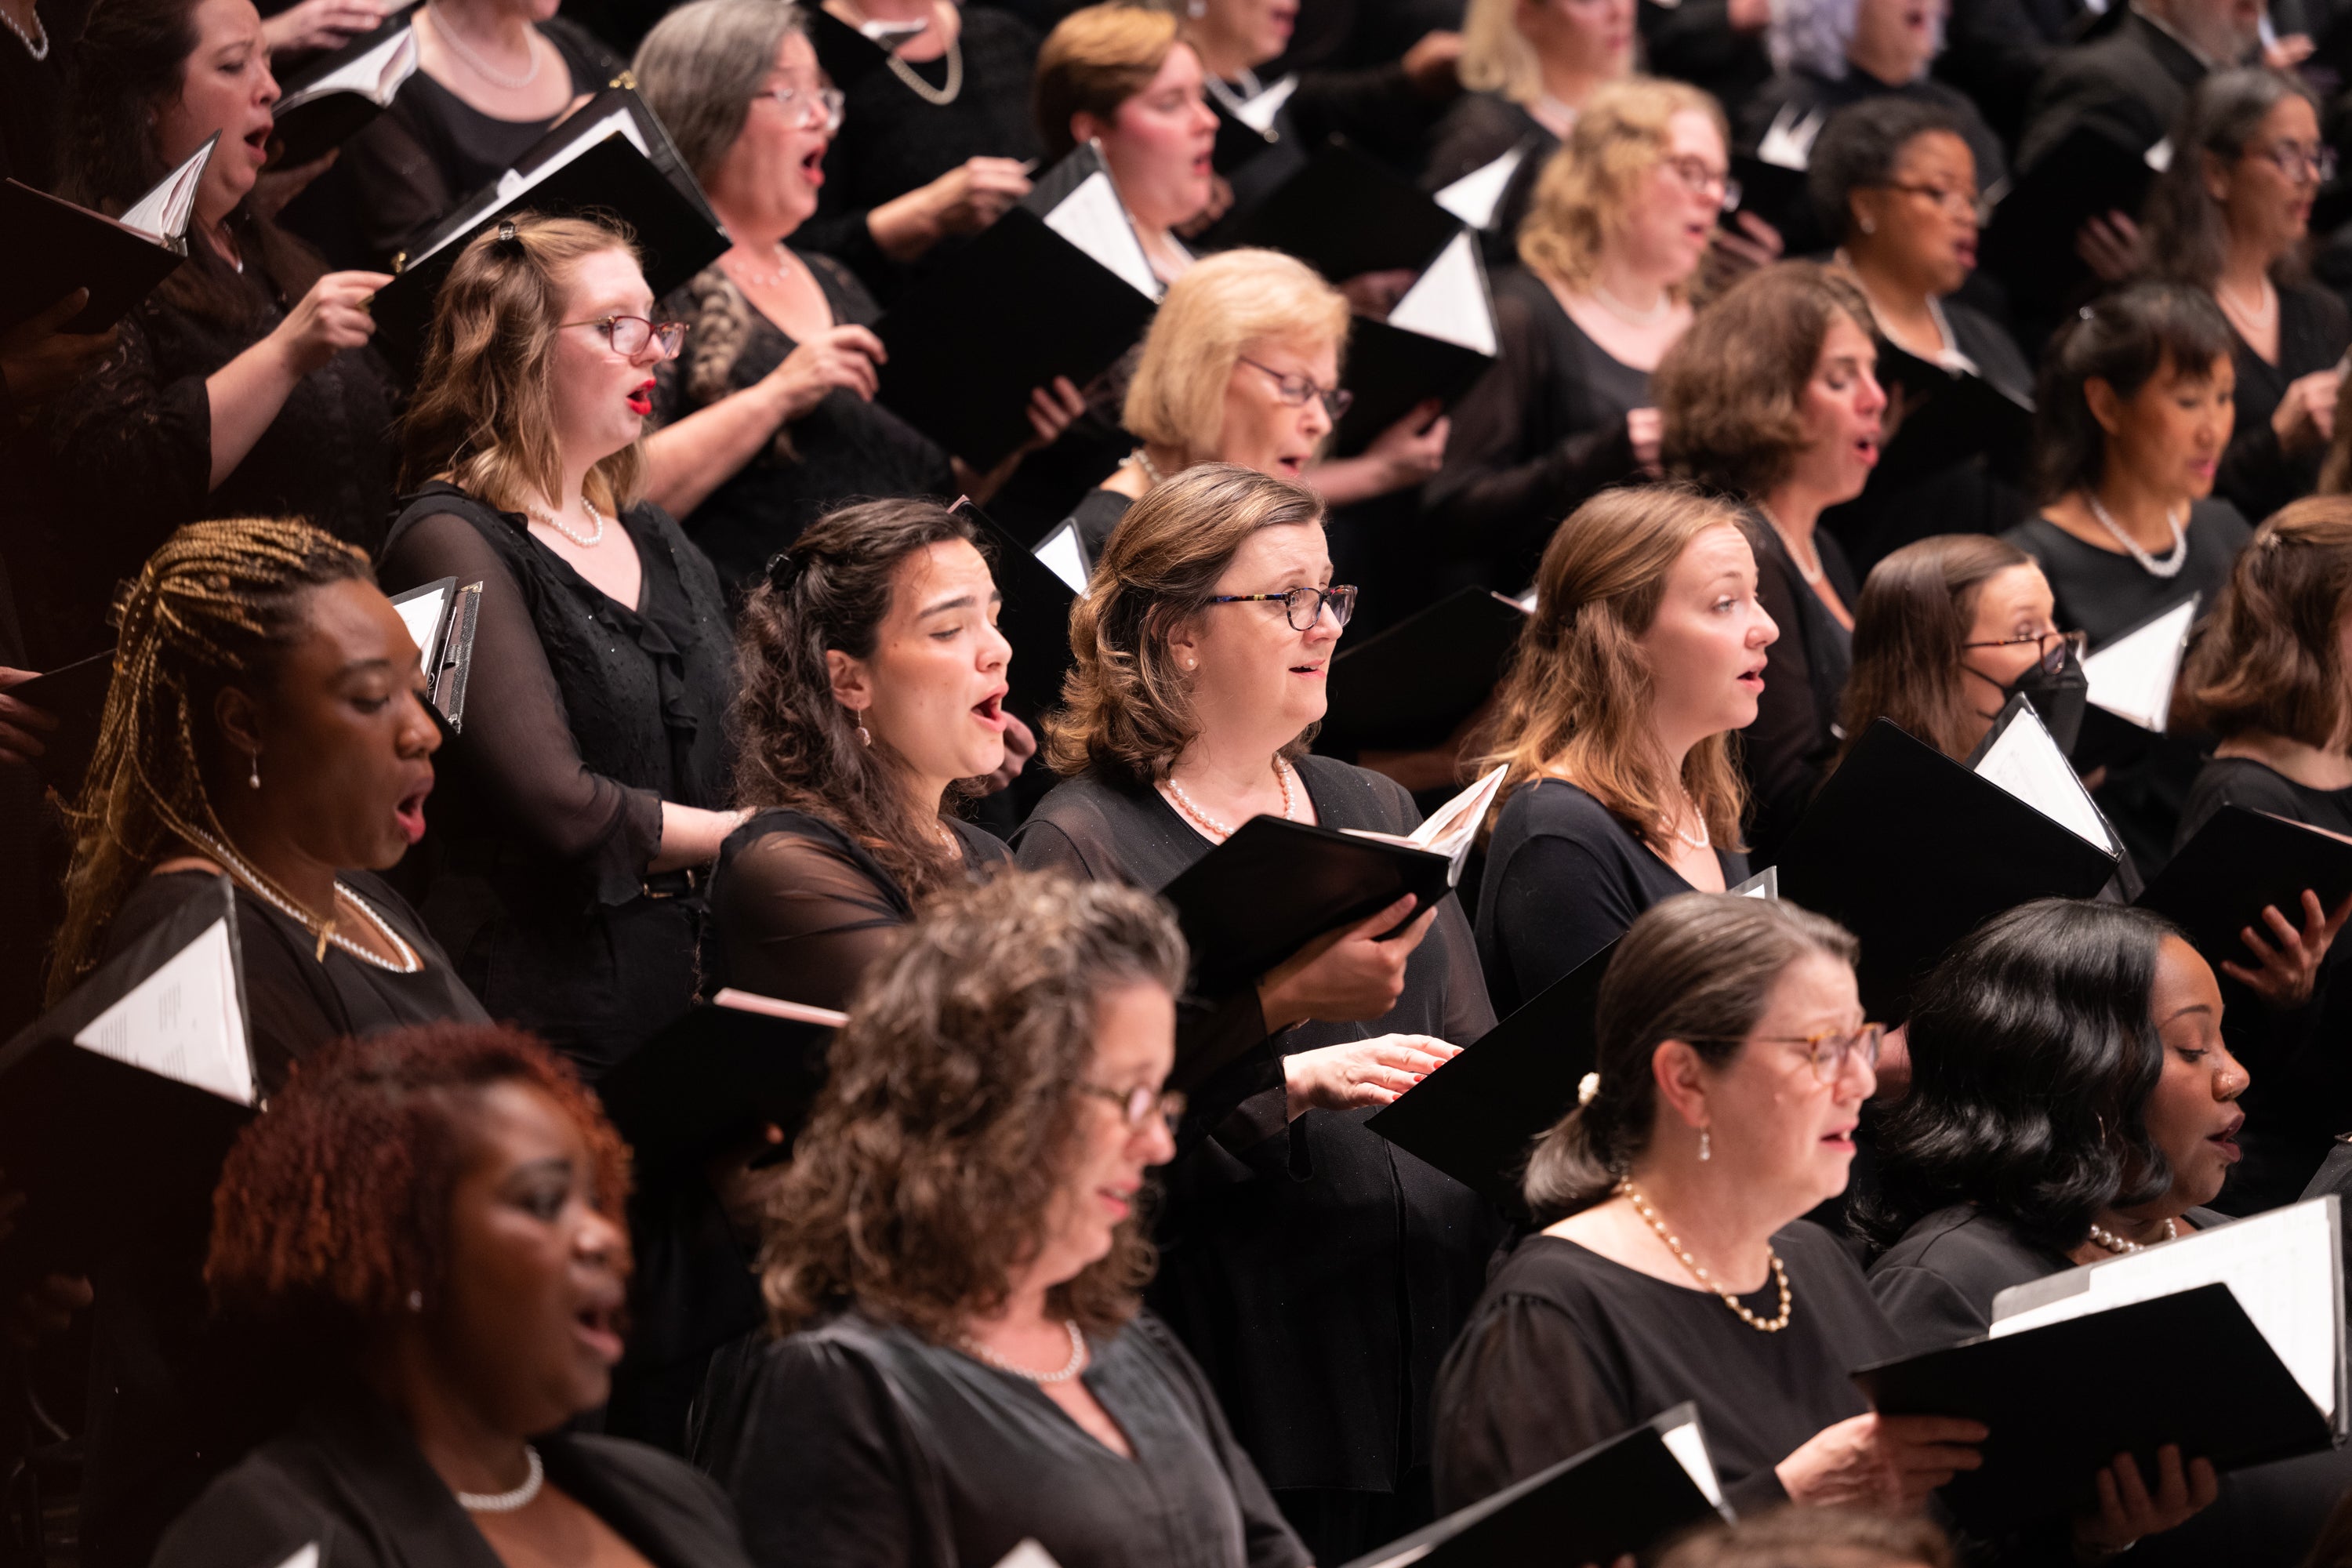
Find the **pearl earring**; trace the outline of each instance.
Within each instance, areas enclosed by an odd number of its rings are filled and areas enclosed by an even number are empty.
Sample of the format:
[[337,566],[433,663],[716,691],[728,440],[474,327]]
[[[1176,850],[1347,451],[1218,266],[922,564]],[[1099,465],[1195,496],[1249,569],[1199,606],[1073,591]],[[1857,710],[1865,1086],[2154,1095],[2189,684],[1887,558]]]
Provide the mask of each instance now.
[[262,786],[258,769],[258,752],[249,752],[249,773],[248,781],[249,788],[257,791]]
[[870,747],[872,742],[872,736],[866,726],[861,721],[856,728],[856,733],[863,746]]
[[1195,21],[1204,18],[1206,11],[1205,0],[1188,0],[1186,10],[1189,17]]
[[424,1298],[421,1289],[412,1289],[408,1294],[406,1304],[409,1311],[413,1313],[421,1313],[424,1308]]
[[1711,1142],[1709,1131],[1702,1127],[1701,1133],[1698,1158],[1702,1163],[1711,1161]]
[[1875,229],[1874,222],[1866,216],[1859,220],[1858,226],[1862,233],[1866,236],[1874,235]]

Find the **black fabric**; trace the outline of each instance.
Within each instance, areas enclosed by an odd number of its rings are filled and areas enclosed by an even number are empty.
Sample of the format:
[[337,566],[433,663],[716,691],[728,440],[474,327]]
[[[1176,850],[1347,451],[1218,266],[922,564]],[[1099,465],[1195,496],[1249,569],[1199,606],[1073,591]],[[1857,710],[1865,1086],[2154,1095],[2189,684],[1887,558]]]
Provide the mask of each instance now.
[[1081,499],[1070,516],[1089,561],[1098,560],[1118,523],[1133,504],[1133,499],[1116,491],[1098,488],[1088,491]]
[[2058,58],[2074,23],[2084,11],[2079,0],[1956,0],[1946,21],[1946,47],[1934,64],[1935,74],[1967,94],[1985,113],[1998,133],[2014,145],[2027,99],[2042,72]]
[[60,174],[60,138],[67,127],[67,72],[90,7],[90,0],[40,0],[37,14],[49,43],[46,59],[36,61],[12,31],[0,40],[0,178],[13,178],[37,190],[52,191]]
[[718,580],[709,563],[660,509],[642,503],[613,521],[635,546],[644,569],[639,606],[617,604],[529,534],[527,521],[436,482],[408,500],[379,566],[384,588],[394,593],[446,576],[484,583],[464,731],[439,752],[421,908],[492,1014],[521,1023],[572,1056],[591,1078],[683,1012],[692,998],[698,910],[694,900],[646,896],[641,883],[660,847],[662,803],[722,809],[730,763],[724,722],[734,688],[731,637]]
[[[1499,1015],[1507,1016],[1615,940],[1651,905],[1693,888],[1585,790],[1559,779],[1541,778],[1514,790],[1495,819],[1477,910],[1477,943],[1490,996]],[[1749,876],[1747,856],[1719,847],[1715,851],[1727,888]]]
[[[1371,1110],[1309,1110],[1286,1124],[1279,1079],[1237,1114],[1258,1136],[1221,1133],[1171,1166],[1154,1306],[1200,1362],[1241,1439],[1273,1488],[1397,1492],[1427,1454],[1428,1397],[1439,1360],[1475,1296],[1499,1226],[1475,1194],[1364,1128]],[[1019,863],[1155,889],[1213,847],[1158,795],[1086,777],[1058,785],[1014,838]],[[1449,898],[1408,965],[1403,993],[1390,1013],[1368,1023],[1299,1025],[1275,1042],[1282,1054],[1395,1032],[1427,1034],[1467,1047],[1494,1024],[1460,905]],[[1391,781],[1326,757],[1301,758],[1297,771],[1323,826],[1402,833],[1419,822],[1407,794]],[[1317,1541],[1318,1560],[1340,1561],[1381,1543]]]
[[[837,386],[806,414],[784,426],[740,468],[720,484],[681,522],[731,588],[744,590],[756,582],[772,556],[788,547],[811,521],[853,499],[919,495],[952,499],[957,490],[948,456],[891,411]],[[656,424],[669,424],[759,382],[783,362],[799,344],[754,306],[724,271],[714,265],[662,302],[661,314],[688,326],[679,356],[658,366],[654,401]],[[881,312],[869,292],[845,267],[825,257],[797,252],[816,281],[835,325],[870,325]]]
[[[250,1568],[280,1563],[315,1542],[322,1568],[498,1568],[502,1561],[429,1463],[401,1417],[375,1396],[352,1385],[310,1406],[289,1430],[261,1447],[214,1483],[173,1529],[154,1560],[156,1568]],[[656,1568],[749,1568],[741,1539],[727,1499],[708,1477],[657,1451],[611,1437],[558,1432],[536,1439],[549,1485],[584,1507]]]
[[1561,142],[1518,103],[1491,92],[1465,92],[1454,102],[1432,132],[1420,184],[1433,195],[1526,142],[1528,148],[1480,239],[1488,265],[1498,269],[1517,262],[1517,235],[1530,205],[1538,173]]
[[1511,594],[1524,587],[1558,523],[1590,496],[1636,473],[1625,415],[1651,403],[1649,374],[1613,359],[1570,319],[1547,284],[1523,268],[1497,274],[1493,285],[1498,352],[1496,363],[1456,404],[1443,468],[1423,488],[1423,507],[1433,526],[1432,552],[1465,563],[1482,584]]
[[2264,519],[2290,501],[2315,492],[2326,443],[2319,440],[2297,455],[2282,451],[2272,420],[2290,384],[2304,375],[2334,368],[2352,342],[2352,318],[2341,299],[2323,288],[2291,284],[2278,287],[2278,363],[2264,361],[2231,327],[2231,357],[2236,371],[2235,425],[2215,476],[2215,493],[2227,499],[2248,519]]
[[2034,86],[2024,114],[2017,163],[2027,169],[2078,123],[2089,121],[2130,148],[2146,149],[2165,137],[2208,67],[2181,42],[2134,10],[2103,37],[2082,47],[2060,51]]
[[[1441,1510],[1462,1507],[1689,1400],[1696,1403],[1712,1461],[1730,1501],[1742,1513],[1786,1499],[1773,1468],[1823,1428],[1868,1411],[1869,1404],[1847,1375],[1852,1369],[1899,1353],[1900,1342],[1853,1259],[1829,1233],[1801,1220],[1773,1235],[1793,1296],[1790,1322],[1780,1333],[1759,1334],[1709,1289],[1655,1279],[1563,1238],[1539,1234],[1522,1242],[1496,1274],[1441,1373],[1436,1500]],[[1779,1289],[1769,1279],[1741,1301],[1760,1318],[1778,1313]]]
[[[1835,757],[1840,742],[1836,721],[1852,665],[1852,634],[1805,580],[1778,531],[1752,510],[1743,512],[1743,528],[1755,552],[1759,572],[1758,600],[1780,629],[1767,654],[1766,678],[1756,721],[1744,731],[1740,757],[1755,808],[1748,833],[1750,864],[1759,868],[1774,863],[1780,841],[1798,822]],[[1823,576],[1845,605],[1854,605],[1860,586],[1835,538],[1816,527],[1811,539]]]
[[1659,76],[1687,81],[1709,92],[1734,110],[1772,75],[1764,27],[1744,32],[1730,26],[1730,0],[1642,0],[1636,13],[1648,71]]
[[1298,1568],[1310,1559],[1277,1513],[1248,1457],[1234,1442],[1200,1370],[1162,1326],[1144,1314],[1109,1336],[1091,1337],[1084,1384],[1126,1436],[1135,1458],[1123,1458],[1081,1427],[1034,1383],[854,1311],[788,1338],[745,1340],[714,1361],[696,1433],[695,1458],[736,1498],[752,1559],[761,1568],[941,1568],[995,1563],[1024,1539],[1035,1540],[1062,1568]]

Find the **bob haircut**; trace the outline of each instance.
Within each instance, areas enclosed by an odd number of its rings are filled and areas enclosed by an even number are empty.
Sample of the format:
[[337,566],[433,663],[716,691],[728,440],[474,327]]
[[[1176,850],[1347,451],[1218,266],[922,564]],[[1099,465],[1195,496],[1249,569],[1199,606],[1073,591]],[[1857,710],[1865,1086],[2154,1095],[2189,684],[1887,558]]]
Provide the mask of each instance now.
[[2102,381],[2126,402],[2168,365],[2183,378],[2201,384],[2232,351],[2232,329],[2206,290],[2177,283],[2143,281],[2083,307],[2073,321],[2063,325],[2044,356],[2036,391],[2033,468],[2039,498],[2045,505],[2077,489],[2096,489],[2104,470],[2105,433],[2090,410],[2085,390],[2092,380]]
[[[1637,643],[1655,619],[1670,571],[1692,542],[1712,528],[1740,528],[1740,514],[1729,504],[1683,486],[1657,486],[1609,490],[1580,506],[1554,533],[1537,568],[1537,606],[1522,630],[1497,696],[1477,769],[1507,764],[1506,791],[1516,790],[1559,765],[1640,838],[1663,847],[1675,781],[1652,742],[1648,715],[1654,693],[1647,658]],[[1737,845],[1748,796],[1728,739],[1716,734],[1690,749],[1679,780],[1718,843]]]
[[[2319,115],[2318,105],[2308,89],[2292,76],[2258,67],[2218,71],[2205,77],[2191,91],[2169,137],[2174,155],[2154,184],[2147,201],[2145,250],[2151,276],[2210,290],[2220,277],[2227,245],[2226,220],[2206,184],[2212,174],[2242,162],[2271,110],[2290,99],[2301,98]],[[2300,247],[2282,258],[2273,269],[2274,280],[2294,281],[2302,274]]]
[[2347,671],[2342,652],[2341,629],[2352,601],[2352,497],[2309,497],[2284,507],[2262,525],[2239,556],[2210,621],[2189,652],[2171,710],[2173,726],[2226,739],[2258,729],[2323,750],[2342,746],[2347,720]]
[[1921,137],[1940,132],[1967,142],[1960,121],[1950,110],[1936,102],[1888,94],[1852,103],[1831,117],[1812,146],[1808,163],[1807,195],[1829,239],[1841,246],[1850,240],[1854,219],[1849,201],[1853,191],[1890,187],[1907,149]]
[[1169,288],[1149,330],[1126,397],[1122,424],[1141,441],[1182,451],[1186,466],[1216,458],[1222,441],[1226,391],[1239,361],[1255,344],[1270,342],[1331,346],[1343,354],[1351,323],[1347,300],[1307,265],[1278,251],[1242,247],[1198,261]]
[[1917,1221],[1944,1207],[1967,1203],[2007,1220],[2032,1243],[2062,1254],[2081,1244],[2100,1208],[2148,1202],[2168,1191],[2172,1174],[2145,1125],[2145,1109],[2162,1070],[2162,1046],[2150,1013],[2160,942],[2178,931],[2163,918],[2136,907],[2048,898],[1998,915],[1952,950],[1923,984],[1908,1026],[1913,1086],[1881,1122],[1882,1188],[1856,1216],[1880,1245],[1891,1245]]
[[709,184],[745,126],[751,103],[773,68],[778,50],[788,37],[806,34],[806,20],[798,6],[786,0],[688,0],[662,16],[639,45],[632,68],[641,97],[669,133],[686,164],[705,185]]
[[[1640,185],[1668,157],[1670,121],[1679,112],[1703,115],[1727,146],[1729,136],[1723,110],[1713,96],[1687,84],[1643,75],[1602,84],[1591,94],[1567,140],[1543,166],[1517,239],[1518,255],[1528,268],[1574,289],[1587,288],[1597,275],[1601,253],[1609,237],[1624,227],[1640,196]],[[1678,300],[1685,296],[1685,285],[1677,283],[1668,293]]]
[[[519,217],[511,242],[488,230],[465,246],[442,287],[415,394],[404,421],[403,485],[409,489],[440,477],[495,508],[512,510],[531,492],[551,498],[561,488],[562,466],[553,414],[552,347],[566,310],[572,269],[587,258],[616,249],[639,259],[632,236],[598,221],[525,215]],[[644,464],[641,440],[608,457],[589,471],[584,487],[593,503],[614,516],[637,500]]]
[[1923,539],[1888,554],[1870,573],[1853,608],[1853,664],[1839,719],[1846,737],[1838,754],[1840,763],[1874,720],[1884,717],[1958,761],[1970,750],[1963,742],[1971,710],[1961,664],[1982,584],[2000,571],[2034,563],[2030,555],[2001,540],[1988,535],[1951,534]]
[[512,1081],[546,1096],[581,1133],[592,1159],[591,1184],[599,1211],[621,1226],[629,1184],[628,1151],[570,1065],[535,1038],[509,1026],[438,1023],[331,1043],[299,1061],[266,1113],[244,1129],[226,1162],[215,1197],[206,1279],[219,1310],[240,1318],[284,1323],[325,1336],[324,1349],[355,1352],[370,1328],[394,1317],[413,1290],[437,1299],[445,1286],[451,1196],[468,1160],[468,1122],[475,1100],[492,1085]]
[[1179,23],[1171,12],[1139,5],[1101,3],[1072,12],[1055,26],[1038,50],[1034,69],[1031,112],[1048,162],[1058,160],[1076,149],[1073,119],[1082,111],[1106,122],[1154,79],[1178,40]]
[[[1236,465],[1207,462],[1154,485],[1120,520],[1096,566],[1087,593],[1072,605],[1068,638],[1076,662],[1063,682],[1064,706],[1045,716],[1045,753],[1053,771],[1068,777],[1094,769],[1122,782],[1146,786],[1164,778],[1175,759],[1200,732],[1185,679],[1169,648],[1170,638],[1208,607],[1217,582],[1248,538],[1264,528],[1327,525],[1324,504],[1313,491]],[[1310,725],[1280,753],[1292,761],[1304,753],[1318,727]]]
[[1779,979],[1799,960],[1816,952],[1852,967],[1859,951],[1853,937],[1837,923],[1782,900],[1696,892],[1666,898],[1639,917],[1620,941],[1601,982],[1596,1013],[1598,1090],[1588,1102],[1571,1110],[1536,1142],[1525,1175],[1522,1193],[1538,1225],[1547,1225],[1602,1200],[1650,1144],[1659,1110],[1652,1058],[1666,1040],[1685,1041],[1713,1070],[1721,1071],[1746,1048],[1744,1041],[1766,1012]]
[[1712,490],[1750,498],[1760,497],[1788,475],[1806,439],[1801,403],[1833,323],[1843,318],[1875,342],[1875,321],[1859,289],[1841,273],[1815,262],[1781,262],[1751,274],[1708,305],[1663,358],[1653,377],[1654,397],[1662,416],[1662,462],[1668,470]]
[[[1108,991],[1140,983],[1177,993],[1189,959],[1172,917],[1151,895],[1109,882],[1077,883],[1057,874],[1009,871],[982,885],[953,890],[902,931],[860,984],[829,1054],[828,1078],[767,1209],[768,1237],[761,1265],[765,1296],[780,1335],[850,1306],[946,1342],[971,1318],[1002,1307],[1015,1272],[1035,1257],[1079,1129],[1080,1089],[1093,1068],[1097,1001]],[[1111,1253],[1048,1293],[1047,1310],[1100,1334],[1132,1316],[1155,1258],[1139,1212],[1118,1226]]]

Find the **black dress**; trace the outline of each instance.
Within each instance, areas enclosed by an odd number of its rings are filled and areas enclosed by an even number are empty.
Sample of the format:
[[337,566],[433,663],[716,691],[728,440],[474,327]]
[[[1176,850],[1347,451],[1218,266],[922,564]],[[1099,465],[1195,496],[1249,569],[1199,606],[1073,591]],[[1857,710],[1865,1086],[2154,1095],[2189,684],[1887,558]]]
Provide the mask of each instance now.
[[2286,283],[2277,287],[2278,316],[2277,363],[2265,361],[2231,328],[2231,356],[2236,372],[2235,425],[2215,476],[2215,493],[2231,500],[2247,519],[2265,519],[2283,506],[2315,491],[2326,443],[2319,441],[2297,456],[2283,452],[2272,420],[2290,384],[2304,375],[2333,368],[2352,344],[2352,320],[2342,300],[2324,288]]
[[684,1011],[693,996],[699,908],[688,873],[649,874],[661,843],[662,803],[723,809],[730,763],[724,720],[734,689],[733,647],[717,579],[709,563],[660,509],[641,502],[613,521],[634,542],[644,571],[639,605],[616,603],[530,536],[522,515],[495,510],[451,486],[436,482],[412,497],[394,528],[380,570],[389,593],[445,577],[485,582],[463,732],[442,751],[422,909],[473,988],[495,1015],[520,1022],[569,1054],[591,1079]]
[[[812,521],[853,499],[927,495],[951,500],[957,489],[947,455],[891,411],[836,387],[808,413],[779,428],[765,446],[680,521],[732,590],[745,590],[758,580],[771,556],[787,548]],[[795,350],[797,343],[757,309],[723,270],[714,265],[663,301],[662,312],[688,326],[679,356],[657,367],[654,413],[659,425],[683,417],[761,381]],[[843,265],[825,257],[797,252],[815,279],[836,325],[870,325],[881,313],[870,294]]]
[[[87,1466],[80,1500],[84,1559],[93,1568],[145,1568],[161,1531],[214,1476],[264,1435],[273,1411],[241,1380],[209,1332],[202,1267],[211,1227],[211,1191],[159,1194],[150,1246],[94,1268]],[[320,961],[311,932],[241,886],[235,890],[246,1005],[261,1094],[282,1089],[294,1061],[333,1039],[442,1021],[487,1024],[488,1018],[413,910],[383,880],[365,872],[343,872],[340,879],[418,952],[425,967],[403,975],[370,965],[331,945]],[[108,957],[122,950],[197,898],[214,897],[214,874],[194,870],[149,876],[126,898],[108,931]]]
[[1649,374],[1609,356],[1569,317],[1548,285],[1523,268],[1498,273],[1494,284],[1498,354],[1495,363],[1456,405],[1444,466],[1423,489],[1423,509],[1438,531],[1430,541],[1431,552],[1469,567],[1474,581],[1509,594],[1525,586],[1558,524],[1587,498],[1636,473],[1626,414],[1652,403]]
[[48,43],[45,59],[36,60],[12,32],[0,42],[0,177],[12,178],[40,191],[53,190],[60,173],[59,141],[67,127],[67,73],[90,6],[89,0],[39,0],[37,16]]
[[1446,111],[1433,130],[1420,184],[1433,195],[1521,146],[1527,150],[1498,200],[1492,219],[1479,237],[1489,267],[1497,269],[1517,263],[1517,235],[1529,207],[1537,178],[1544,164],[1561,144],[1559,138],[1518,103],[1492,92],[1464,92]]
[[[1540,778],[1514,790],[1495,819],[1478,905],[1477,942],[1490,995],[1498,1013],[1506,1016],[1617,939],[1649,906],[1694,889],[1591,794],[1560,779]],[[1727,888],[1749,876],[1747,855],[1718,847],[1715,851]]]
[[1135,1458],[1123,1458],[1081,1427],[1032,1382],[854,1310],[784,1340],[746,1339],[714,1361],[697,1419],[695,1459],[737,1500],[752,1560],[761,1568],[945,1568],[996,1563],[1024,1539],[1035,1540],[1062,1568],[1301,1568],[1311,1560],[1275,1508],[1247,1454],[1235,1443],[1201,1372],[1163,1326],[1144,1314],[1109,1336],[1092,1338],[1083,1384],[1126,1436]]
[[[157,1568],[248,1568],[283,1563],[312,1542],[320,1546],[320,1568],[499,1568],[501,1559],[423,1454],[401,1416],[372,1394],[352,1385],[308,1407],[296,1424],[215,1481],[172,1530],[154,1560]],[[534,1439],[549,1484],[580,1503],[656,1568],[750,1568],[728,1499],[709,1479],[676,1459],[638,1445],[605,1436],[560,1431]]]
[[[1475,1297],[1500,1226],[1475,1194],[1365,1128],[1370,1110],[1309,1110],[1286,1124],[1286,1096],[1278,1078],[1171,1169],[1153,1306],[1200,1361],[1239,1437],[1320,1561],[1342,1562],[1407,1531],[1424,1518],[1429,1397],[1439,1360]],[[1154,791],[1130,790],[1088,775],[1057,785],[1014,837],[1020,865],[1158,889],[1213,847]],[[1395,1032],[1430,1035],[1466,1047],[1493,1025],[1467,923],[1451,897],[1409,962],[1402,997],[1387,1016],[1369,1023],[1298,1025],[1275,1040],[1283,1054]],[[1312,754],[1297,767],[1323,826],[1405,833],[1418,822],[1408,795],[1390,779]]]
[[[1758,868],[1774,863],[1780,844],[1801,818],[1835,756],[1843,737],[1836,722],[1852,665],[1852,634],[1807,583],[1777,531],[1750,510],[1742,522],[1757,558],[1759,602],[1780,629],[1766,653],[1765,684],[1756,721],[1745,731],[1741,759],[1756,809],[1748,834],[1750,863]],[[1853,605],[1860,585],[1834,538],[1817,527],[1811,540],[1822,573],[1843,604]]]
[[[1871,1409],[1848,1373],[1900,1352],[1900,1342],[1853,1259],[1828,1232],[1800,1220],[1772,1237],[1792,1291],[1792,1316],[1783,1331],[1763,1335],[1733,1314],[1713,1291],[1654,1278],[1563,1238],[1539,1234],[1522,1242],[1497,1271],[1440,1374],[1438,1459],[1438,1506],[1460,1508],[1689,1400],[1697,1404],[1709,1453],[1729,1502],[1742,1514],[1786,1499],[1774,1467],[1822,1429]],[[1760,1318],[1778,1313],[1778,1288],[1769,1281],[1741,1301]]]

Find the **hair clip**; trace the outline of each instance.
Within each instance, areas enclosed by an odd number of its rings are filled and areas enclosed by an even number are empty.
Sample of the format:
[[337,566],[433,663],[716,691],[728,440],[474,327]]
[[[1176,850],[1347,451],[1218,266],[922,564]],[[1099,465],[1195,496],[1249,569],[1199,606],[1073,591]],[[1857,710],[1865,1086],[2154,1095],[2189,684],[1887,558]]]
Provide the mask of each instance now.
[[2085,304],[2078,310],[2078,320],[2088,322],[2095,319],[2094,309],[2091,305]]
[[788,549],[777,552],[769,559],[765,570],[765,579],[771,588],[779,593],[789,592],[805,570],[809,558]]
[[1599,1072],[1591,1072],[1582,1076],[1579,1085],[1578,1102],[1580,1108],[1589,1105],[1598,1096],[1601,1087],[1601,1078]]
[[501,222],[496,234],[496,242],[502,246],[520,246],[518,226],[514,220],[508,219]]

